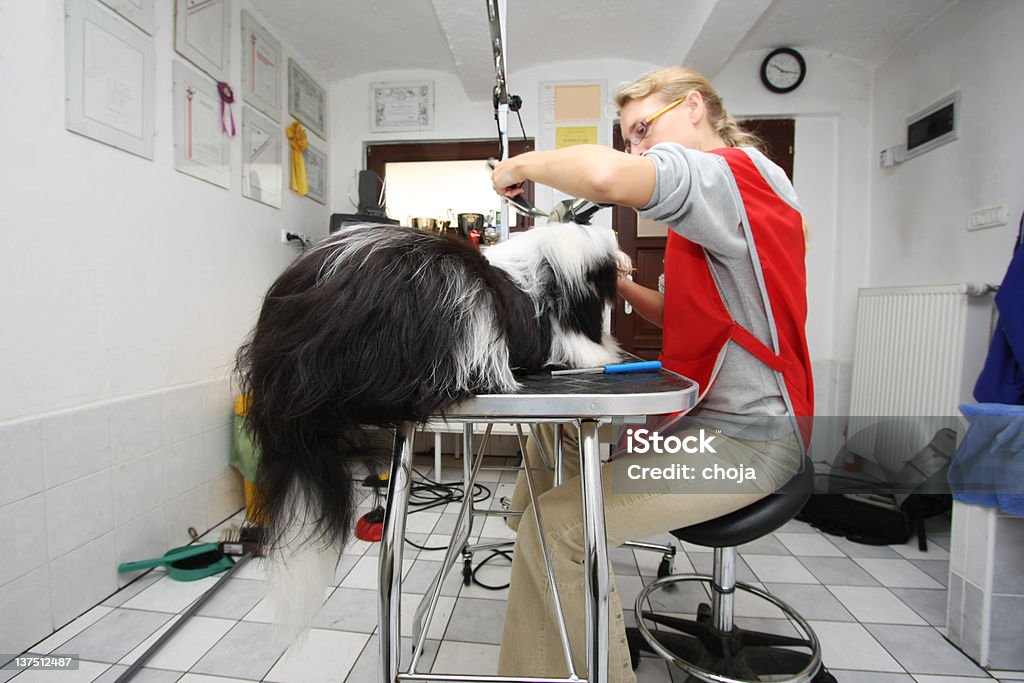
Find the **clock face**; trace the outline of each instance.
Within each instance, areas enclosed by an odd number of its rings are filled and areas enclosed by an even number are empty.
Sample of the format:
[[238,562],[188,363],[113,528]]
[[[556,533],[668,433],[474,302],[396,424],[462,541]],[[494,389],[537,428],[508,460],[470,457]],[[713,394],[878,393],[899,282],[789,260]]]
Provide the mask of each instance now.
[[805,75],[806,65],[801,55],[795,51],[787,48],[782,48],[771,53],[763,62],[761,68],[761,79],[765,86],[770,90],[781,93],[790,92],[800,85]]

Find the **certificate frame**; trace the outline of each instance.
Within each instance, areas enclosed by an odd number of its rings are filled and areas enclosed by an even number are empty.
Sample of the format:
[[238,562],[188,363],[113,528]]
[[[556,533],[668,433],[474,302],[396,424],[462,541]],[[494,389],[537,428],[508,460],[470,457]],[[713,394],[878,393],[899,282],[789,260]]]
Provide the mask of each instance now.
[[65,126],[69,131],[88,137],[147,159],[153,160],[154,142],[154,99],[155,53],[153,40],[126,20],[89,0],[65,0],[66,22],[65,60],[66,94]]
[[155,0],[99,0],[104,4],[149,35],[153,35],[155,26]]
[[326,102],[326,92],[294,59],[288,58],[288,110],[290,115],[297,119],[320,138],[326,141],[326,123],[327,119]]
[[282,49],[280,43],[248,12],[243,10],[241,16],[242,44],[242,87],[243,99],[265,115],[276,122],[280,121],[281,101],[281,65]]
[[272,207],[280,209],[282,205],[283,189],[283,134],[277,124],[256,110],[247,106],[242,106],[242,192],[244,196]]
[[230,138],[222,131],[221,104],[216,81],[176,60],[173,64],[174,148],[175,169],[179,171],[224,188],[231,188]]
[[326,205],[326,198],[328,183],[328,159],[327,154],[309,143],[303,152],[303,156],[308,180],[308,191],[305,196],[321,204]]
[[384,132],[433,130],[434,126],[434,81],[403,81],[401,82],[376,82],[370,84],[370,131],[374,133]]
[[230,21],[230,0],[175,0],[175,26],[174,43],[175,51],[194,65],[218,81],[228,81],[230,61],[229,41]]

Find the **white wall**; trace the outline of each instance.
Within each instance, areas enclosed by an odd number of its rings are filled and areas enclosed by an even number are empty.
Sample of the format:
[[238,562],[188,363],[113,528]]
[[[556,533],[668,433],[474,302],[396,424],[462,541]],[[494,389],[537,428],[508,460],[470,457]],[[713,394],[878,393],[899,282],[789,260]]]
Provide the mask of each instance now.
[[[961,111],[959,139],[894,167],[882,168],[873,162],[871,174],[870,286],[975,281],[999,284],[1008,264],[1024,202],[1024,157],[1018,140],[1024,101],[1024,43],[1019,30],[1024,24],[1024,4],[1016,0],[962,1],[900,46],[876,72],[874,91],[872,153],[905,142],[905,117],[959,88]],[[973,233],[966,230],[968,212],[996,205],[1008,207],[1009,225]]]
[[[159,22],[153,40],[156,47],[155,158],[149,161],[64,130],[64,17],[59,2],[5,2],[0,30],[0,80],[6,92],[0,118],[8,134],[0,181],[6,190],[0,213],[6,239],[0,258],[3,370],[0,421],[224,375],[230,365],[232,352],[246,332],[263,289],[295,253],[279,240],[280,228],[326,233],[327,208],[287,191],[283,210],[273,209],[240,196],[241,135],[232,142],[232,187],[227,191],[173,170],[171,67],[174,59],[172,3],[157,2]],[[232,28],[233,56],[240,54],[240,5],[235,2]],[[233,83],[239,83],[240,63],[232,60]],[[234,104],[236,123],[241,124],[241,105]]]
[[[152,556],[188,541],[187,528],[207,529],[241,506],[240,480],[228,467],[232,406],[228,380],[234,352],[249,330],[266,287],[296,253],[279,239],[282,227],[316,237],[327,233],[328,208],[286,190],[282,211],[241,197],[241,138],[231,141],[231,189],[219,188],[173,170],[172,116],[173,2],[157,1],[154,160],[146,160],[65,130],[65,27],[62,1],[0,3],[0,127],[7,133],[0,168],[0,235],[0,440],[0,545],[6,550],[0,574],[0,614],[19,614],[16,620],[0,619],[0,652],[19,652],[118,588],[117,563]],[[241,3],[232,3],[231,54],[239,56]],[[240,64],[233,58],[230,83],[239,84]],[[282,105],[281,127],[290,122]],[[233,111],[240,125],[241,105]]]

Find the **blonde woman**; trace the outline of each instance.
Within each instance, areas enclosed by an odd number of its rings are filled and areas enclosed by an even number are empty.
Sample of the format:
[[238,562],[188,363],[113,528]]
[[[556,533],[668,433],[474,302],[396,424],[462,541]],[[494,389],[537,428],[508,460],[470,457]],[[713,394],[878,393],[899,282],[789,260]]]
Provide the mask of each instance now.
[[[678,66],[652,71],[620,89],[615,98],[628,153],[592,144],[526,153],[496,165],[492,178],[496,192],[515,197],[525,179],[545,184],[573,196],[634,207],[643,217],[669,225],[663,293],[622,278],[618,292],[640,315],[663,328],[663,365],[700,383],[700,403],[684,418],[666,419],[654,430],[703,447],[694,453],[658,451],[647,432],[646,449],[635,448],[603,466],[608,541],[611,546],[715,518],[745,506],[783,486],[800,467],[809,437],[814,390],[805,334],[806,305],[805,246],[802,218],[793,187],[782,170],[756,149],[757,140],[740,129],[711,84],[697,72]],[[566,671],[532,510],[519,486],[512,507],[525,510],[518,531],[499,665],[499,675],[564,676]],[[578,672],[584,672],[585,630],[579,481],[570,477],[561,486],[547,487],[539,500]],[[610,681],[630,683],[636,679],[630,665],[621,605],[612,580],[609,652]],[[669,465],[692,468],[690,478],[643,480],[634,474]],[[716,476],[731,469],[747,475],[742,481]],[[530,442],[526,461],[538,462],[536,442]],[[540,434],[550,448],[551,429]]]

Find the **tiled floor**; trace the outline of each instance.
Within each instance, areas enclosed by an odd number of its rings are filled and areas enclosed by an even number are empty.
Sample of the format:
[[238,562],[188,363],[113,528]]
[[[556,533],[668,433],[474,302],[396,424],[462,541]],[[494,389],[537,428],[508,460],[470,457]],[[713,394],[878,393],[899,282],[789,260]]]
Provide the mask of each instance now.
[[[915,544],[889,547],[864,546],[822,534],[795,520],[775,533],[741,548],[737,579],[760,586],[783,599],[808,619],[822,642],[825,663],[842,683],[948,683],[984,680],[1024,680],[1024,673],[986,673],[943,638],[949,539],[948,519],[931,523],[929,552],[919,553]],[[256,560],[243,567],[147,664],[133,680],[143,683],[236,683],[240,681],[373,683],[376,679],[376,545],[357,540],[346,549],[325,603],[306,639],[288,648],[264,604],[263,566]],[[176,582],[154,569],[30,650],[35,654],[79,654],[82,662],[78,671],[0,673],[0,683],[114,681],[198,596],[216,583],[216,576],[190,583]],[[458,566],[445,584],[424,657],[425,666],[447,673],[494,674],[507,592],[462,585]],[[410,616],[442,559],[442,551],[418,551],[406,545],[402,636],[411,636]],[[610,552],[623,602],[629,605],[642,586],[656,575],[660,555],[617,547]],[[455,527],[455,504],[410,516],[408,538],[424,546],[444,545],[444,533]],[[737,603],[737,623],[786,625],[771,608],[741,596]],[[709,549],[685,545],[676,560],[676,572],[707,572],[712,564]],[[653,657],[645,657],[637,674],[641,683],[682,681],[685,677]],[[511,472],[481,472],[494,494],[489,505],[511,492]],[[508,581],[507,562],[492,562],[478,571],[478,578],[491,585]],[[483,540],[512,537],[498,517],[476,525]],[[691,611],[697,602],[691,590],[681,590],[666,599],[680,602],[675,611]],[[449,460],[445,478],[454,482],[461,478],[461,466]]]

